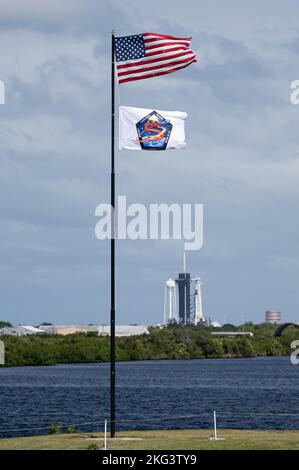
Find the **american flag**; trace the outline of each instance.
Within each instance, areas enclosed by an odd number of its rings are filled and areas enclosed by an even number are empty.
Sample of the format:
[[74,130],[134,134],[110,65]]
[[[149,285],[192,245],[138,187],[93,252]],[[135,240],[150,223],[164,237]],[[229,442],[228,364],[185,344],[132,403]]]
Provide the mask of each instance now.
[[189,47],[192,37],[185,37],[185,38],[153,33],[145,33],[136,35],[119,37],[115,37],[115,54],[117,65],[118,84],[144,79],[166,74],[174,72],[188,66],[196,61],[196,57]]

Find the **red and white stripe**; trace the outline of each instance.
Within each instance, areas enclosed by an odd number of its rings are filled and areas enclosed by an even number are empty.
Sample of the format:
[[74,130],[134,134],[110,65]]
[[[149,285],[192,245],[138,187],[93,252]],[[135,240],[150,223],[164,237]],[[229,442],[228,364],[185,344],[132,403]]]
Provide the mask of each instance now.
[[144,79],[166,74],[171,73],[184,68],[197,61],[196,57],[189,47],[192,38],[179,38],[172,36],[153,33],[144,33],[143,37],[145,45],[145,57],[141,59],[117,62],[117,66],[118,84]]

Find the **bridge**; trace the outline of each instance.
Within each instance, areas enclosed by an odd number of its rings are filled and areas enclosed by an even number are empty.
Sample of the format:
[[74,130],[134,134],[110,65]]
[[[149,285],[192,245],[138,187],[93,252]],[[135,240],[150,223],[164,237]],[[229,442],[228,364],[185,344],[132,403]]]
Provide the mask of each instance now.
[[298,328],[299,328],[299,323],[288,322],[290,323],[285,323],[280,325],[273,331],[272,336],[275,337],[280,337],[285,329],[289,327],[290,326],[294,326]]

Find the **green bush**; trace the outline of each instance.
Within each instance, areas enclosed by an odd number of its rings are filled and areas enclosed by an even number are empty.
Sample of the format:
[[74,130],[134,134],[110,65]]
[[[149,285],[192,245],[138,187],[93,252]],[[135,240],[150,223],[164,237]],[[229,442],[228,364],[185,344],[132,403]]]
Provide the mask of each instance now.
[[49,430],[49,434],[58,434],[60,431],[61,426],[59,422],[54,422],[50,425]]
[[93,443],[89,445],[88,444],[87,450],[99,450],[98,446],[94,443]]
[[66,428],[65,433],[70,434],[74,434],[76,432],[75,425],[68,425]]

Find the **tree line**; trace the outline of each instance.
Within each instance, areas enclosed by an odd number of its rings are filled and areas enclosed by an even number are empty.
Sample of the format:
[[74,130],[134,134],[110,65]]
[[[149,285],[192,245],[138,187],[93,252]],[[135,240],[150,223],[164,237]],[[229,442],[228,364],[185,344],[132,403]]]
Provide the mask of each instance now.
[[[232,325],[224,325],[221,330],[242,330],[251,331],[254,336],[220,337],[212,336],[212,331],[220,330],[202,326],[173,326],[165,328],[153,327],[148,328],[150,333],[140,336],[120,337],[116,339],[116,356],[118,361],[185,359],[218,358],[236,358],[262,356],[270,356],[291,355],[290,345],[293,340],[299,338],[299,330],[290,326],[280,338],[273,338],[272,333],[275,326],[268,324],[262,324],[256,325],[249,323],[238,328]],[[108,336],[98,336],[94,333],[78,333],[67,336],[53,335],[33,335],[17,337],[13,336],[0,336],[5,345],[6,366],[43,365],[52,365],[60,363],[76,363],[109,362],[110,341]]]

